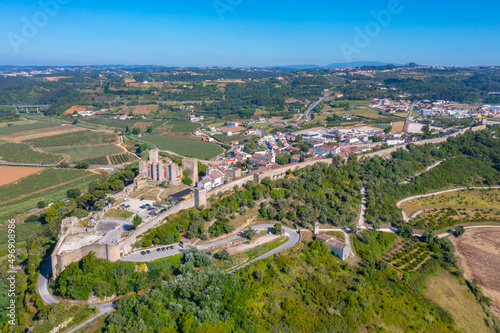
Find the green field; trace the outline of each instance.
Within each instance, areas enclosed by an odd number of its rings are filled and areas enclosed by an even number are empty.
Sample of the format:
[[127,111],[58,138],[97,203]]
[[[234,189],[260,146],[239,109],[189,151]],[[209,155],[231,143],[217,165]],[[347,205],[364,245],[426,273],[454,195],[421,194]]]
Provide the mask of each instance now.
[[51,153],[45,152],[39,152],[34,150],[30,145],[23,143],[6,143],[0,145],[0,159],[5,162],[18,163],[41,164],[57,164],[63,160],[63,156]]
[[163,150],[169,150],[181,155],[191,155],[197,158],[201,159],[208,160],[222,153],[223,153],[223,149],[217,145],[214,144],[196,141],[173,138],[161,136],[145,135],[141,139],[146,142],[150,143],[157,146]]
[[46,169],[39,173],[31,175],[20,180],[15,183],[0,186],[0,219],[9,218],[16,214],[25,212],[36,207],[37,201],[43,201],[49,203],[66,198],[66,191],[72,188],[87,189],[89,184],[100,179],[99,175],[88,171],[72,169]]
[[100,132],[88,130],[83,130],[85,131],[81,131],[58,135],[47,137],[28,140],[24,141],[32,144],[36,147],[48,147],[67,146],[86,145],[90,145],[112,143],[116,143],[116,134]]
[[112,155],[121,153],[122,151],[120,148],[113,144],[106,144],[102,145],[90,145],[80,146],[58,147],[53,147],[43,148],[43,150],[53,153],[66,155],[70,156],[70,163],[75,162],[86,160],[87,161],[98,158],[103,157],[105,158],[100,160],[105,162],[105,164],[108,164],[106,157],[108,155]]
[[171,130],[172,133],[189,133],[193,132],[199,128],[201,127],[201,125],[196,123],[187,122],[181,121],[169,121],[167,125],[172,126],[173,126]]
[[104,215],[107,217],[113,218],[126,219],[130,218],[133,214],[132,212],[123,210],[115,209],[111,209]]
[[33,130],[53,127],[60,126],[60,124],[54,123],[38,122],[34,122],[36,123],[22,124],[18,124],[14,123],[14,125],[9,127],[7,126],[1,126],[0,129],[0,135],[10,135],[19,132]]

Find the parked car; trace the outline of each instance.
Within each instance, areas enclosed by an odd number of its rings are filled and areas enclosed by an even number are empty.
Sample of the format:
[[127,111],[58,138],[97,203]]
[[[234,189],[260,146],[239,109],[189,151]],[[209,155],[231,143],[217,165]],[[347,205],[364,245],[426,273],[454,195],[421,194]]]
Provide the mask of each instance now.
[[166,251],[168,249],[166,247],[162,247],[161,249],[162,251]]
[[156,248],[157,252],[161,252],[161,248],[157,248],[157,250]]
[[146,251],[147,254],[151,254],[151,251],[149,250]]
[[140,255],[145,255],[147,253],[144,251],[139,252],[142,254]]
[[173,250],[175,247],[174,246],[170,246],[169,249]]

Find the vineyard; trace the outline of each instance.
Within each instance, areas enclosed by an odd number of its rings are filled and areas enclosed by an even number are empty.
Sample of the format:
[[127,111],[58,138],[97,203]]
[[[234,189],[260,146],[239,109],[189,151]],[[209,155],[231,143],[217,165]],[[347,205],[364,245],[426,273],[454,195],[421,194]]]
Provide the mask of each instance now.
[[109,158],[111,162],[112,165],[119,165],[128,163],[133,162],[137,159],[136,157],[132,155],[127,153],[122,153],[124,154],[113,155],[109,156]]
[[63,160],[63,156],[57,154],[46,152],[42,152],[36,151],[29,145],[25,143],[6,143],[1,145],[0,146],[0,159],[5,162],[17,163],[40,164],[57,164]]
[[162,136],[147,135],[143,135],[141,139],[142,141],[150,143],[157,146],[163,150],[169,150],[175,153],[183,156],[190,155],[196,158],[207,160],[209,160],[225,151],[219,146],[215,144],[198,141]]
[[414,271],[418,270],[425,262],[431,258],[432,253],[429,249],[428,245],[424,243],[416,243],[410,240],[406,240],[400,242],[382,256],[389,264],[398,269],[401,269],[407,272]]
[[[83,160],[87,161],[92,164],[107,165],[108,163],[106,157],[107,155],[111,155],[121,153],[122,149],[113,144],[105,144],[101,145],[80,145],[65,147],[53,147],[41,148],[44,150],[53,153],[65,155],[70,157],[70,163],[78,162]],[[95,163],[95,161],[99,161],[99,163]]]
[[93,145],[111,143],[115,143],[117,138],[116,135],[117,134],[100,132],[88,130],[81,131],[47,137],[34,139],[25,141],[28,143],[31,143],[35,147],[55,147],[66,146]]

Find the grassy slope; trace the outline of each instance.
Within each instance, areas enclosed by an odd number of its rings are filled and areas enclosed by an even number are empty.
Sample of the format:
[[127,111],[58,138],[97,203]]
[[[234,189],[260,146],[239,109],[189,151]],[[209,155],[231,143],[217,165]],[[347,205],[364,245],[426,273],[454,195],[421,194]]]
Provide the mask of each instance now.
[[486,317],[481,307],[476,301],[475,297],[463,282],[454,277],[448,272],[441,270],[427,281],[427,285],[426,296],[436,303],[445,310],[450,313],[454,320],[458,329],[462,332],[468,332],[472,333],[481,332],[493,332],[493,330],[485,325],[485,321]]

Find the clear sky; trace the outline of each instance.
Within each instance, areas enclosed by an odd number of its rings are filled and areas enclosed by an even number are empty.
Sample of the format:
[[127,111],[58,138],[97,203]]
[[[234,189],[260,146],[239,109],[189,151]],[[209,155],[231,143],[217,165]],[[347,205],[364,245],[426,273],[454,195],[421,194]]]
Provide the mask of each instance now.
[[[148,64],[172,66],[264,66],[309,64],[326,65],[332,63],[354,61],[380,61],[404,64],[411,61],[429,65],[500,65],[500,2],[489,0],[480,1],[392,0],[321,1],[317,0],[300,1],[292,0],[185,0],[181,1],[113,0],[3,0],[0,6],[0,65],[86,65],[109,64]],[[383,16],[382,26],[371,13],[383,11],[387,14],[391,8],[393,13]],[[368,38],[361,38],[358,31],[370,32]],[[42,2],[53,6],[41,6]]]

